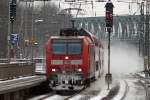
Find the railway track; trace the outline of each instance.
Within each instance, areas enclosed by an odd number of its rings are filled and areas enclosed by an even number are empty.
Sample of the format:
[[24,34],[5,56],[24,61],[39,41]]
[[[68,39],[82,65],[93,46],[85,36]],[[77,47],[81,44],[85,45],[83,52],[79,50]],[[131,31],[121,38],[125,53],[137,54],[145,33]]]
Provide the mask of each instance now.
[[125,100],[124,99],[129,91],[129,86],[127,81],[125,79],[124,81],[126,86],[125,89],[126,89],[124,94],[122,98],[121,99],[121,100]]
[[44,94],[42,94],[37,96],[37,95],[33,97],[28,99],[29,100],[43,100],[51,96],[55,95],[55,92],[54,91]]
[[139,80],[139,82],[144,88],[146,93],[145,95],[145,97],[146,95],[145,100],[150,100],[150,84],[147,80],[147,78],[143,77],[138,74],[135,74],[135,78],[136,76]]
[[[141,84],[140,80],[141,78],[134,74],[129,74],[131,75],[126,75],[124,78],[124,84],[126,84],[122,87],[124,87],[123,92],[123,94],[121,98],[117,99],[116,98],[113,100],[150,100],[150,99],[146,99],[146,88],[144,86],[146,85],[142,84]],[[147,97],[149,95],[148,93]],[[121,89],[120,91],[122,91]]]
[[84,88],[82,89],[76,93],[64,99],[64,100],[68,100],[73,97],[79,94],[86,89]]
[[58,94],[57,95],[56,91],[53,91],[44,95],[38,96],[34,98],[28,100],[55,100],[53,99],[58,100],[69,100],[69,99],[74,97],[75,96],[79,94],[86,89],[84,88],[79,91],[73,94],[68,96],[69,95],[64,94],[66,95]]
[[144,100],[150,100],[150,84],[147,84],[143,79],[139,81],[143,86],[146,92],[146,99]]

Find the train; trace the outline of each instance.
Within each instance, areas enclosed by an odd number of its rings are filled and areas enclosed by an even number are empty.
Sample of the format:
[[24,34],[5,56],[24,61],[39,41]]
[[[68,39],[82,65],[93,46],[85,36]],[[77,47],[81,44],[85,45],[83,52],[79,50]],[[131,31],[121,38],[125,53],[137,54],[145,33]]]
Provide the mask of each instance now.
[[104,49],[102,44],[101,41],[96,38],[93,34],[82,28],[81,29],[71,28],[65,28],[60,30],[60,34],[57,36],[51,36],[48,40],[46,44],[46,72],[47,78],[49,82],[49,86],[54,90],[59,91],[63,90],[67,91],[76,90],[80,90],[80,89],[90,85],[91,82],[97,79],[103,74],[104,68]]

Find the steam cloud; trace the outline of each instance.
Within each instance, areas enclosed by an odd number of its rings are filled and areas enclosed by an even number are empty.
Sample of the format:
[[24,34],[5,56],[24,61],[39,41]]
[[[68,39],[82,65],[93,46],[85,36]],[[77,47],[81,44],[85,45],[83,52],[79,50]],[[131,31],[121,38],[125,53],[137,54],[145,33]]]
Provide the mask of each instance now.
[[[119,41],[117,41],[112,43],[111,43],[110,64],[110,68],[111,66],[110,70],[113,75],[114,77],[114,75],[119,76],[123,74],[134,73],[140,71],[142,71],[144,69],[143,64],[143,58],[139,56],[139,52],[138,45],[135,46],[135,45]],[[105,43],[105,69],[105,73],[107,73],[108,63],[108,51],[107,47],[108,45],[109,44]]]

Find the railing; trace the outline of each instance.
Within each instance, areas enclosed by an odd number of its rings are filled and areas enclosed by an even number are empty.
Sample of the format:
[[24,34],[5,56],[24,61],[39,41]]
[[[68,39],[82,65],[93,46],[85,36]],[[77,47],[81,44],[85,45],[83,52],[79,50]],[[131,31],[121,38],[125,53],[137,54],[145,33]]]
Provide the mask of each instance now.
[[7,58],[0,58],[0,64],[3,63],[31,63],[31,59],[21,59],[9,58],[11,59]]
[[30,76],[35,74],[35,64],[33,63],[25,63],[21,62],[23,63],[19,63],[15,62],[17,63],[13,63],[5,64],[7,63],[0,64],[0,80],[5,80],[17,78],[26,76]]

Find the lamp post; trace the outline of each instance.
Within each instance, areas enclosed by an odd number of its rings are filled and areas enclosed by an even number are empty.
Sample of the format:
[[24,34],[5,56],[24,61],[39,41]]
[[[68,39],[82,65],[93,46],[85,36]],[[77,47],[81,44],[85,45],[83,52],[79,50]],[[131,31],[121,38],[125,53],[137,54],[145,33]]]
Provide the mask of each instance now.
[[106,30],[108,33],[108,72],[105,77],[105,79],[108,84],[108,88],[109,90],[109,85],[112,81],[112,74],[110,72],[110,38],[112,30],[113,22],[113,10],[114,6],[110,0],[108,0],[108,1],[105,6],[106,10],[106,19],[105,17],[106,25]]
[[[34,35],[32,37],[32,47],[33,45],[32,49],[31,53],[32,51],[32,58],[37,57],[37,54],[41,54],[36,52],[40,51],[37,49],[40,47],[37,47],[41,45],[41,40],[43,40],[43,38],[40,39],[38,38],[39,36],[40,31],[39,33],[40,29],[38,28],[40,28],[42,23],[44,22],[43,18],[37,18],[39,19],[35,19],[34,22],[34,26],[33,31],[34,29]],[[35,49],[35,47],[36,47],[36,48]],[[33,51],[33,49],[34,49],[34,50]]]
[[[9,31],[10,33],[9,33],[9,42],[8,43],[9,43],[8,51],[9,53],[8,53],[9,58],[14,58],[14,46],[16,43],[11,42],[13,41],[13,37],[10,37],[13,36],[13,32],[15,31],[13,29],[14,29],[14,22],[16,18],[16,0],[10,0],[10,4],[9,4],[9,20],[10,20],[10,31]],[[12,38],[12,41],[11,41],[11,38]],[[10,60],[10,59],[9,60]]]

